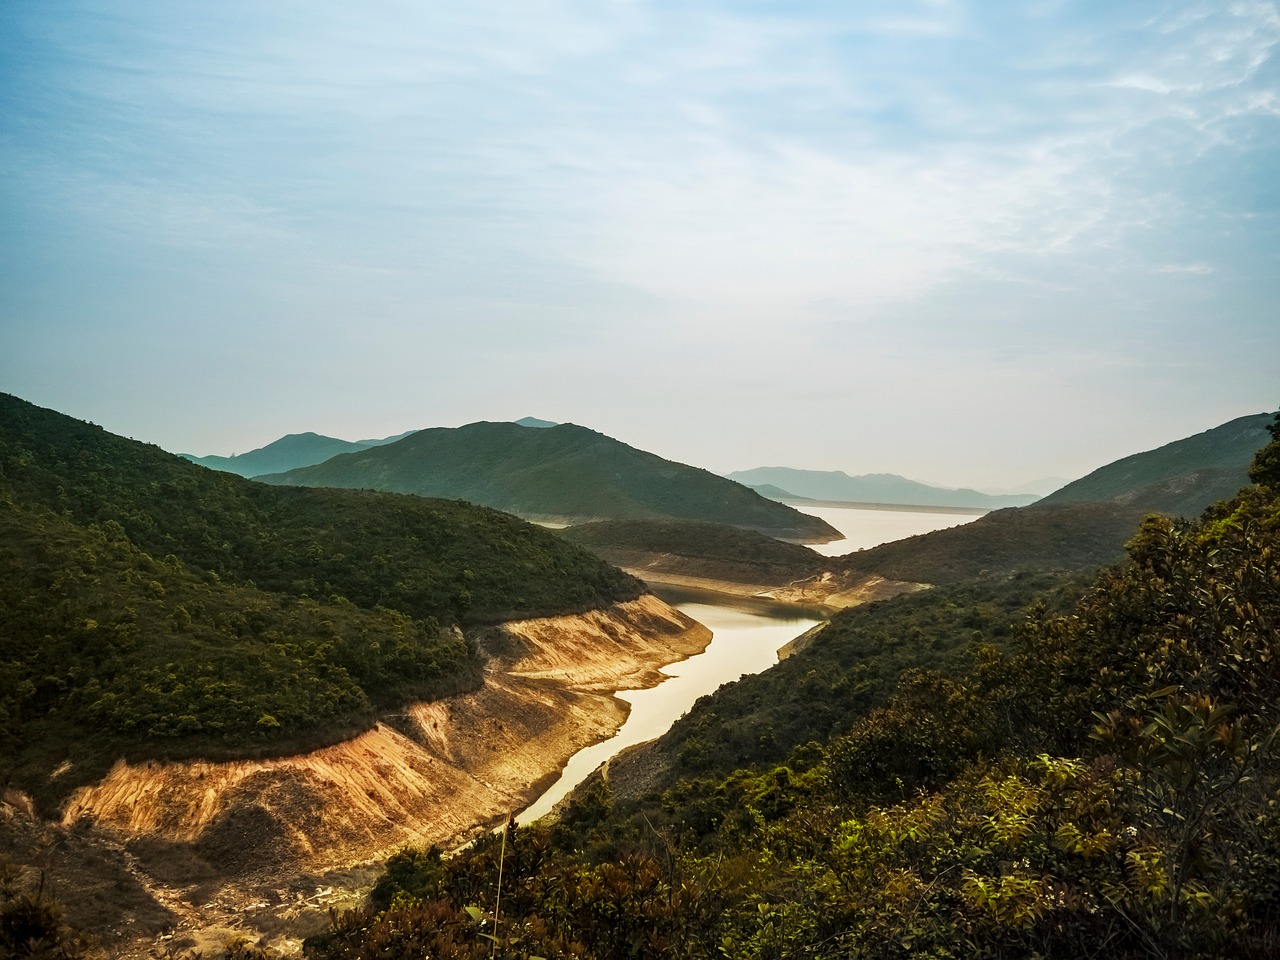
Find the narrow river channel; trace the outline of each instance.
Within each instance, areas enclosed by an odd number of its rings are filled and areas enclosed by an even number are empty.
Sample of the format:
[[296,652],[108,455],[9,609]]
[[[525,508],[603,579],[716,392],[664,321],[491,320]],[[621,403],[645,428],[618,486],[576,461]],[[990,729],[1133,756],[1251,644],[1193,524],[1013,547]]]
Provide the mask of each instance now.
[[588,747],[571,757],[560,778],[539,798],[517,816],[517,820],[528,823],[544,815],[602,763],[626,747],[653,739],[666,731],[701,696],[715,691],[723,683],[766,669],[777,661],[778,649],[819,622],[799,608],[789,608],[776,604],[725,606],[687,598],[677,596],[663,598],[713,631],[713,640],[703,653],[669,666],[662,671],[671,678],[650,689],[622,691],[616,695],[632,707],[626,721],[613,738]]
[[[559,779],[516,818],[527,823],[546,814],[597,767],[623,749],[660,736],[693,705],[698,698],[741,676],[761,672],[776,663],[778,649],[821,621],[799,607],[689,591],[655,590],[660,596],[712,630],[713,640],[704,653],[663,669],[670,678],[653,688],[620,692],[616,695],[632,707],[626,721],[613,738],[585,748],[570,758]],[[798,509],[826,520],[846,535],[846,539],[813,548],[830,557],[974,520],[982,511],[931,510],[927,507],[909,508],[797,504]]]

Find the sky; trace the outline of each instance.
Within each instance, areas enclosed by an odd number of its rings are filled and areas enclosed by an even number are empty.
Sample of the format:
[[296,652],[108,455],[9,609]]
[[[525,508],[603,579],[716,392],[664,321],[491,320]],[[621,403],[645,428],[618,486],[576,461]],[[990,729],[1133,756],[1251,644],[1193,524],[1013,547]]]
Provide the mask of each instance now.
[[893,473],[951,486],[1012,487],[1047,476],[1071,479],[1120,458],[1280,404],[1280,3],[683,0],[470,0],[466,3],[140,0],[6,0],[0,14],[0,390],[176,452],[231,455],[306,429],[351,440],[523,415],[582,424],[669,458],[723,472],[762,466]]

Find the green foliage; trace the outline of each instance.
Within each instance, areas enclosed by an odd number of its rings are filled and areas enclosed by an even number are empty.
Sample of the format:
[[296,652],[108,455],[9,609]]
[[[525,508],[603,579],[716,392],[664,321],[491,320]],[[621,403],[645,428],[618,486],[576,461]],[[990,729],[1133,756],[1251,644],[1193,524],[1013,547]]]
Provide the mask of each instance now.
[[481,422],[459,427],[421,430],[396,443],[342,456],[317,465],[262,478],[266,482],[332,487],[373,489],[468,500],[529,517],[693,520],[721,523],[794,539],[817,539],[837,535],[825,522],[762,496],[741,485],[701,469],[669,461],[580,426],[565,423],[543,429],[531,429],[514,424]]
[[1257,453],[1250,467],[1249,476],[1254,483],[1273,488],[1280,488],[1280,413],[1277,413],[1273,421],[1267,428],[1273,439]]
[[[312,957],[413,957],[431,929],[454,937],[453,957],[486,945],[500,956],[755,958],[1078,958],[1105,953],[1116,958],[1274,957],[1280,936],[1280,778],[1276,745],[1280,716],[1280,498],[1266,486],[1245,491],[1193,524],[1152,517],[1132,540],[1126,562],[1102,572],[1071,609],[1049,594],[1002,637],[987,629],[964,646],[973,657],[969,671],[905,670],[891,689],[846,714],[847,728],[796,746],[784,761],[682,780],[659,798],[620,799],[599,779],[553,828],[538,823],[510,834],[501,918],[492,915],[498,864],[495,837],[432,867],[422,901],[388,873],[379,903],[308,946]],[[905,627],[911,605],[901,599],[836,626],[866,643],[879,627]],[[808,704],[823,698],[792,676],[769,695]],[[946,628],[922,625],[911,644],[923,649]],[[722,711],[733,696],[723,692],[701,705],[702,714]]]
[[756,532],[713,523],[659,520],[617,520],[574,525],[559,532],[563,537],[589,549],[610,562],[627,567],[643,567],[660,579],[663,574],[687,575],[741,583],[781,585],[817,574],[827,567],[825,559],[806,547],[777,540]]
[[0,712],[0,783],[14,776],[31,790],[70,789],[87,770],[51,783],[47,775],[64,760],[120,751],[130,754],[234,756],[307,748],[341,739],[370,725],[378,709],[473,688],[480,680],[480,665],[457,625],[580,611],[640,595],[643,585],[558,537],[505,514],[460,503],[364,492],[273,488],[209,469],[0,394]]
[[1045,504],[1062,504],[1074,502],[1125,502],[1146,511],[1194,517],[1216,501],[1231,497],[1247,480],[1249,465],[1260,445],[1266,443],[1269,414],[1256,414],[1239,418],[1205,432],[1108,464],[1052,493],[1041,502]]
[[811,644],[769,670],[723,686],[714,696],[700,699],[685,718],[659,740],[657,746],[679,775],[723,775],[742,765],[780,763],[805,742],[826,740],[845,731],[856,718],[884,702],[893,693],[903,672],[914,669],[927,669],[954,674],[968,670],[970,649],[977,643],[1009,643],[1014,625],[1025,618],[1033,603],[1047,601],[1056,609],[1065,609],[1084,586],[1079,580],[1066,576],[1042,574],[979,581],[899,597],[842,611],[831,618]]

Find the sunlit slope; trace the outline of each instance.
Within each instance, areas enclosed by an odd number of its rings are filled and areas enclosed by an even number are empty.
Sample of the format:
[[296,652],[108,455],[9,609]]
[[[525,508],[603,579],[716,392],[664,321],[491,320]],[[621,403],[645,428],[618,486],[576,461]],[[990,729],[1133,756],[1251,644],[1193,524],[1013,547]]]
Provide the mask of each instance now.
[[588,520],[609,519],[683,519],[723,523],[788,539],[822,542],[839,538],[839,533],[825,523],[707,471],[669,461],[580,426],[565,423],[536,431],[510,423],[481,422],[458,428],[437,428],[420,431],[394,444],[341,456],[320,465],[260,478],[267,483],[373,489],[461,499],[540,519]]

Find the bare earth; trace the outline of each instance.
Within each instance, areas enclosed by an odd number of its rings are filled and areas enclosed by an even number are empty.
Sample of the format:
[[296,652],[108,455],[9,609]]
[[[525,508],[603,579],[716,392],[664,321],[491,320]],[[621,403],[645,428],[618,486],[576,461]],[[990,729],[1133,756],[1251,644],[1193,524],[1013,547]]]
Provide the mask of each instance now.
[[613,696],[615,691],[655,685],[662,666],[702,651],[710,641],[710,631],[655,597],[648,596],[588,614],[508,623],[473,635],[489,658],[483,687],[474,693],[411,707],[352,740],[305,755],[254,761],[117,764],[101,782],[73,793],[58,824],[39,822],[21,796],[10,793],[0,805],[0,846],[46,872],[71,919],[89,927],[112,957],[157,957],[165,948],[218,950],[230,936],[269,937],[273,947],[289,952],[324,923],[324,907],[352,905],[382,859],[406,844],[456,846],[530,803],[579,749],[613,735],[625,719],[627,706]]

